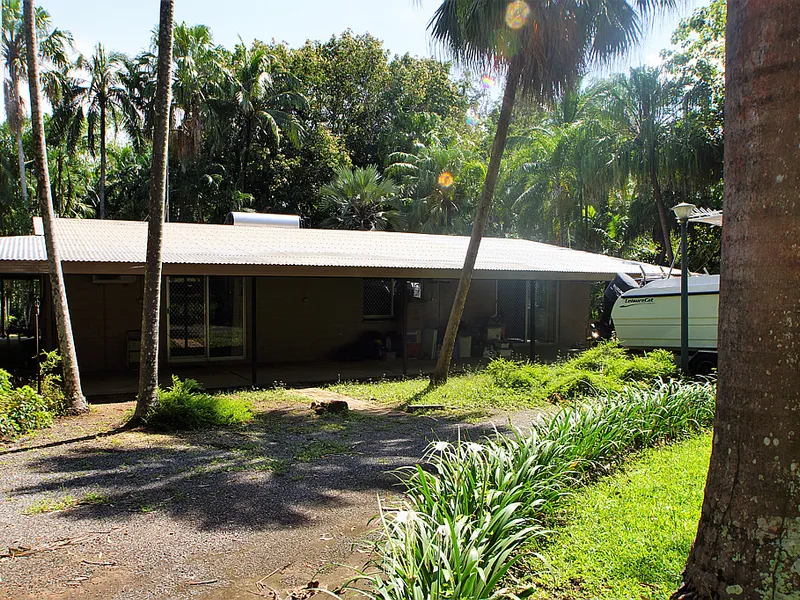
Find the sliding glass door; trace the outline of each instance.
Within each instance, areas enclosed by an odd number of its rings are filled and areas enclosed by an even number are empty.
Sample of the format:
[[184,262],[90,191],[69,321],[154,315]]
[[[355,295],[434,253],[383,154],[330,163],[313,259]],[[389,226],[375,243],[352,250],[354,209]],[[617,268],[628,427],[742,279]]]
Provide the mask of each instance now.
[[205,278],[200,276],[192,277],[168,277],[168,304],[169,340],[168,352],[171,359],[181,359],[204,358],[206,353]]
[[244,283],[242,277],[220,276],[169,276],[168,281],[167,299],[168,331],[168,355],[170,360],[179,361],[202,360],[214,360],[244,358],[245,352],[244,325]]
[[239,277],[219,276],[212,276],[207,278],[208,286],[208,344],[209,358],[232,358],[244,356],[244,291],[243,278]]

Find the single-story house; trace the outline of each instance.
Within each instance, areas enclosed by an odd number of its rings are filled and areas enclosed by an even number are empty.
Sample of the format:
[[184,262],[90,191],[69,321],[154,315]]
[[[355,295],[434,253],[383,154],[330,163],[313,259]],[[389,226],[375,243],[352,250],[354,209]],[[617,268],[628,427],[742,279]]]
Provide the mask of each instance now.
[[[192,366],[201,377],[218,369],[239,370],[244,386],[258,377],[258,368],[269,366],[278,380],[296,381],[291,375],[281,377],[281,368],[296,374],[298,365],[342,364],[384,359],[377,373],[420,371],[420,364],[432,366],[448,317],[468,243],[468,237],[393,232],[325,230],[246,223],[229,225],[164,223],[161,361],[168,369]],[[590,285],[623,272],[636,276],[657,274],[657,267],[521,239],[485,238],[482,243],[460,333],[456,357],[465,360],[511,351],[548,357],[585,344],[590,314]],[[79,362],[83,375],[135,372],[138,360],[147,224],[141,221],[56,219],[56,239],[60,247]],[[0,237],[0,278],[42,277],[42,337],[45,347],[56,346],[47,279],[46,253],[40,220],[35,219],[35,235]]]

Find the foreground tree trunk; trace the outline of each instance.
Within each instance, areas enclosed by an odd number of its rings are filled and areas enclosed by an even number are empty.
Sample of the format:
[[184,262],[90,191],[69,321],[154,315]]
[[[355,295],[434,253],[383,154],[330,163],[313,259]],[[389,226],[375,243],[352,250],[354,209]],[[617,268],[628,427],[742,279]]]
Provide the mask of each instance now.
[[27,62],[31,107],[34,155],[36,170],[37,188],[43,225],[53,300],[53,305],[62,361],[63,381],[66,398],[74,412],[83,412],[88,410],[88,405],[82,391],[67,299],[65,284],[54,226],[55,217],[52,201],[44,132],[42,104],[38,64],[38,42],[35,31],[33,0],[24,0],[25,33],[27,49]]
[[145,268],[140,360],[139,390],[133,422],[142,422],[158,405],[158,368],[163,226],[167,179],[167,159],[171,97],[173,38],[173,16],[174,8],[172,0],[161,0],[158,45],[157,85],[154,110],[155,118],[148,209],[149,217],[146,264]]
[[514,59],[509,66],[504,94],[486,177],[478,205],[463,268],[449,317],[440,355],[435,370],[431,376],[431,385],[441,385],[447,381],[449,368],[453,353],[459,326],[466,302],[482,237],[489,218],[493,196],[499,172],[500,164],[506,141],[522,70],[522,60]]
[[797,599],[800,588],[800,253],[800,163],[798,103],[800,96],[800,28],[796,0],[730,0],[728,4],[725,127],[725,208],[720,298],[719,381],[713,448],[699,529],[683,576],[685,585],[672,598]]

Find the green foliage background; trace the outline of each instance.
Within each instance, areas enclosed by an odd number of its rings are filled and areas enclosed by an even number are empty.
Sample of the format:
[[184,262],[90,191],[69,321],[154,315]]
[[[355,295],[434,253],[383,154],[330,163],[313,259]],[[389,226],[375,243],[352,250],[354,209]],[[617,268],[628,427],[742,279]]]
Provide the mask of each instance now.
[[[229,48],[215,44],[210,26],[180,23],[175,30],[175,75],[169,163],[169,219],[175,221],[220,223],[231,209],[300,214],[307,225],[465,234],[470,230],[475,203],[484,177],[498,111],[495,91],[481,87],[479,73],[456,71],[449,62],[410,56],[392,56],[375,36],[346,31],[325,41],[309,41],[297,48],[258,41]],[[642,68],[606,78],[586,80],[545,106],[519,102],[502,165],[489,226],[490,235],[521,237],[654,262],[667,260],[654,203],[652,168],[666,205],[687,201],[710,208],[721,208],[722,120],[725,1],[715,0],[680,23],[658,69]],[[106,107],[107,131],[105,203],[108,218],[142,220],[146,215],[155,64],[154,46],[130,57],[99,46],[85,58],[72,50],[70,35],[42,16],[41,31],[46,90],[52,109],[46,127],[55,209],[63,216],[94,218],[98,213],[100,192],[100,104]],[[21,137],[25,157],[31,153],[27,115],[15,122],[7,103],[6,121],[0,127],[0,230],[5,235],[30,232],[30,209],[22,204],[16,141]],[[691,228],[692,269],[718,270],[719,232],[703,226]],[[381,194],[363,194],[352,188],[335,203],[322,192],[336,186],[346,168],[375,169]],[[4,12],[6,32],[21,27],[12,9]],[[35,184],[29,168],[26,183],[30,198]],[[19,86],[25,86],[24,69],[17,63]],[[6,58],[13,35],[2,38]],[[630,119],[647,106],[646,118]]]

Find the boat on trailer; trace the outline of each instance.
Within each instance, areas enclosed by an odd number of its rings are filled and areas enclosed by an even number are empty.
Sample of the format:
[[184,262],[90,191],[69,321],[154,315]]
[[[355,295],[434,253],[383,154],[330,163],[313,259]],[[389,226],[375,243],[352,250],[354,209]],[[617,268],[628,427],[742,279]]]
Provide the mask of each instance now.
[[[595,327],[596,337],[609,339],[614,331],[621,345],[636,350],[646,350],[661,348],[679,352],[681,347],[681,278],[671,276],[674,270],[670,267],[669,272],[661,279],[640,283],[625,274],[618,274],[605,290],[603,310]],[[688,279],[688,343],[690,355],[689,368],[694,374],[709,374],[717,365],[717,347],[719,292],[720,275],[690,275]],[[721,227],[723,219],[722,210],[695,209],[689,221]]]
[[[678,277],[653,281],[642,286],[625,291],[614,304],[611,315],[618,339],[622,345],[636,349],[665,348],[679,350],[681,345],[680,324],[680,308],[681,282]],[[697,275],[688,277],[689,324],[689,351],[717,351],[719,291],[719,275]]]

